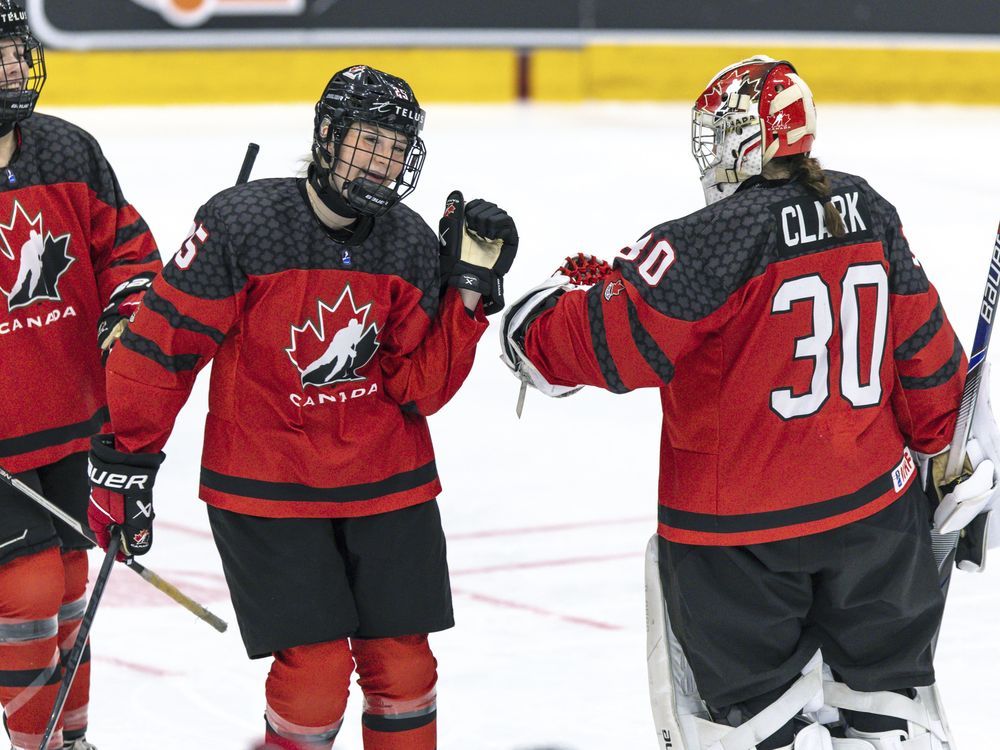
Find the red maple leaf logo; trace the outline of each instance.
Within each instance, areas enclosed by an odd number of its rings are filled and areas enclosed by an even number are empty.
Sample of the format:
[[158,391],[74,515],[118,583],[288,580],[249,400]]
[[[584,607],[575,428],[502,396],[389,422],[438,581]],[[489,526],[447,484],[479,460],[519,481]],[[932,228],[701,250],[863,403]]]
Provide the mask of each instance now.
[[380,345],[378,340],[379,328],[375,323],[368,324],[368,317],[372,306],[371,302],[357,307],[350,286],[347,284],[336,303],[331,306],[318,299],[316,322],[309,319],[301,326],[291,326],[291,345],[285,350],[300,375],[302,386],[321,387],[341,382],[365,380],[365,376],[357,374],[359,370],[369,363]]
[[58,286],[59,279],[75,259],[67,253],[70,237],[69,233],[56,237],[44,231],[43,218],[40,212],[31,218],[18,200],[15,200],[9,224],[0,223],[0,253],[8,262],[0,262],[0,288],[6,297],[9,311],[25,306],[33,302],[46,299],[60,301]]

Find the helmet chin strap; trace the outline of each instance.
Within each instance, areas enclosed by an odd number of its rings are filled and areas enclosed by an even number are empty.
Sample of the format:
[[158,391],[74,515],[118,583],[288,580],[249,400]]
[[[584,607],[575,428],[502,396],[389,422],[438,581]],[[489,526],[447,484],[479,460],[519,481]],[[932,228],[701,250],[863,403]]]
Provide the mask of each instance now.
[[309,167],[307,178],[323,205],[336,214],[345,218],[354,219],[360,216],[361,212],[352,206],[333,185],[330,180],[331,169],[319,167],[314,161]]
[[16,121],[12,120],[8,121],[0,121],[0,137],[4,137],[13,131]]

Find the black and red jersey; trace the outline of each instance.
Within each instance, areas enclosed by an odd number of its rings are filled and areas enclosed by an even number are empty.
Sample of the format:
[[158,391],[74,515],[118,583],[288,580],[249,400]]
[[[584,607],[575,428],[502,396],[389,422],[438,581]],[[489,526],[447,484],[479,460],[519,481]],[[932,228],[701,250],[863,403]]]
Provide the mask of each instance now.
[[686,217],[662,224],[617,254],[612,275],[589,290],[568,292],[528,327],[525,354],[551,382],[562,385],[591,384],[619,393],[642,387],[660,387],[663,415],[659,493],[659,534],[670,540],[689,544],[744,545],[818,533],[873,514],[899,498],[915,478],[912,451],[940,452],[951,439],[966,368],[964,353],[918,260],[911,254],[895,209],[858,176],[827,172],[848,233],[838,239],[825,230],[822,205],[797,182],[754,180],[730,197]]
[[0,415],[0,465],[13,474],[46,465],[89,447],[89,437],[103,428],[107,421],[104,376],[97,339],[97,319],[115,290],[124,282],[160,271],[160,257],[146,223],[124,197],[114,173],[93,137],[74,125],[54,117],[36,114],[16,127],[17,149],[8,167],[0,169],[0,321],[0,389],[6,395]]
[[441,298],[437,236],[419,216],[402,204],[377,219],[361,218],[348,236],[329,231],[309,206],[303,178],[259,180],[221,192],[198,211],[192,233],[147,294],[138,315],[108,361],[109,401],[119,447],[132,452],[157,451],[164,445],[198,371],[213,359],[199,495],[213,506],[262,517],[347,517],[390,511],[432,499],[440,489],[426,418],[452,397],[471,369],[476,344],[487,326],[482,314],[470,315],[453,289]]

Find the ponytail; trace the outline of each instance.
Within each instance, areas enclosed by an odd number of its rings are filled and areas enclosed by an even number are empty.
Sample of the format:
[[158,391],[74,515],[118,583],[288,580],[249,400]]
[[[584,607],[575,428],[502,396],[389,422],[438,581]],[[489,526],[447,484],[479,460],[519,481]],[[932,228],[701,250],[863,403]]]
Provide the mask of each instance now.
[[820,200],[824,208],[824,221],[827,231],[834,237],[843,237],[847,232],[841,215],[831,200],[832,191],[829,180],[817,159],[804,155],[798,155],[789,158],[793,178],[800,182],[806,189]]

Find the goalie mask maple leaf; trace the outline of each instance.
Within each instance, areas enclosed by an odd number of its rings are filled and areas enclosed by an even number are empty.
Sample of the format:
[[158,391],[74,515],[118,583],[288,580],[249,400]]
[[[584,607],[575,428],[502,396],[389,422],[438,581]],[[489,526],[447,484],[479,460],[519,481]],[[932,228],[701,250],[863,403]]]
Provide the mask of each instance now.
[[0,223],[0,287],[6,298],[9,311],[43,300],[61,301],[58,286],[59,280],[75,259],[67,253],[71,234],[66,234],[56,237],[45,231],[43,217],[40,212],[31,218],[19,202],[15,199],[9,223]]
[[379,329],[375,322],[368,322],[372,302],[357,307],[348,283],[334,305],[330,306],[318,298],[316,320],[307,319],[303,326],[291,326],[291,345],[285,350],[300,376],[302,386],[324,387],[342,382],[354,382],[367,379],[358,372],[370,362],[380,345],[378,339]]

